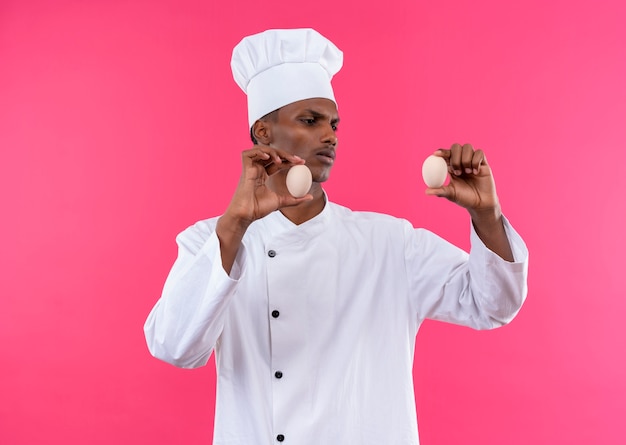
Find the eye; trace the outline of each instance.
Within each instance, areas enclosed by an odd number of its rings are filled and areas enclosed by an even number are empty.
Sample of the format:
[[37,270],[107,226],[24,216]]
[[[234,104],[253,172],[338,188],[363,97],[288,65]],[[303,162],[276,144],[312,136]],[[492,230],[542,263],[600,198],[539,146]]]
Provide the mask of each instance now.
[[301,121],[302,122],[308,125],[314,125],[316,121],[316,119],[314,118],[302,118]]

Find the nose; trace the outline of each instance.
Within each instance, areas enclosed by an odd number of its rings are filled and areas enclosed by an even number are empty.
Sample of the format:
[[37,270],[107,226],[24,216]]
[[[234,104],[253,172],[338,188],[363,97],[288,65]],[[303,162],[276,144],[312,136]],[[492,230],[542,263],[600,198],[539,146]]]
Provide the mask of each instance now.
[[336,146],[338,141],[336,134],[336,131],[332,124],[328,122],[328,124],[324,126],[324,132],[322,136],[322,141],[324,144]]

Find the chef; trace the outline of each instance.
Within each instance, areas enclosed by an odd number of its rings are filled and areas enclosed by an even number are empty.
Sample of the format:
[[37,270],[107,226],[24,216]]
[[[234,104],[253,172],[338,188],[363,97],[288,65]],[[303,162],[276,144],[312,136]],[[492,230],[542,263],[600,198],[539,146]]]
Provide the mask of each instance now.
[[[181,368],[200,368],[215,353],[218,378],[214,435],[214,445],[326,444],[359,445],[417,445],[418,435],[412,373],[416,333],[424,319],[434,319],[480,329],[492,329],[510,322],[520,309],[527,292],[527,248],[501,211],[492,174],[484,153],[468,144],[435,151],[449,165],[450,183],[426,192],[445,198],[469,211],[471,248],[469,254],[427,230],[415,228],[406,220],[371,212],[355,212],[331,201],[323,188],[338,154],[336,133],[340,120],[331,81],[342,65],[342,52],[330,41],[312,29],[271,30],[244,38],[234,49],[231,64],[235,80],[247,95],[249,128],[255,146],[242,152],[242,172],[230,203],[221,216],[198,222],[178,235],[179,252],[160,297],[144,324],[148,348],[154,356]],[[303,164],[311,171],[312,187],[303,197],[293,197],[285,185],[289,168]]]

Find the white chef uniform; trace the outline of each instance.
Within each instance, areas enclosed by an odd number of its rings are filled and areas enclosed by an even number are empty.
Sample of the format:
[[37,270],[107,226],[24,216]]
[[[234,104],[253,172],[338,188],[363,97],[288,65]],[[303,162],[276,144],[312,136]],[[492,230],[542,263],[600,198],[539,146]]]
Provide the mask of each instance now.
[[218,378],[214,438],[214,445],[265,445],[281,443],[300,445],[340,444],[345,445],[417,445],[418,437],[412,373],[415,337],[422,320],[429,318],[481,329],[495,328],[508,322],[517,314],[525,297],[528,252],[522,240],[505,219],[505,227],[516,262],[508,263],[486,248],[472,229],[470,255],[424,229],[414,229],[408,221],[381,214],[356,212],[328,201],[322,213],[301,225],[295,225],[277,211],[250,225],[229,277],[222,268],[215,218],[199,222],[178,235],[179,254],[166,282],[162,296],[146,320],[145,333],[151,354],[177,366],[190,368],[204,365],[215,350]]

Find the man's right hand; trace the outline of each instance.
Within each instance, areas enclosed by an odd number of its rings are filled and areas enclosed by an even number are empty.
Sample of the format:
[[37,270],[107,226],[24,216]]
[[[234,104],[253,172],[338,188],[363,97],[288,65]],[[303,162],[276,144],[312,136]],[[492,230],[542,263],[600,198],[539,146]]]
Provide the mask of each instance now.
[[242,153],[242,171],[237,188],[225,213],[219,218],[216,228],[216,232],[220,242],[223,267],[229,274],[233,264],[242,238],[249,225],[256,220],[262,218],[272,212],[284,207],[293,206],[312,199],[310,193],[300,198],[292,197],[285,188],[283,192],[278,192],[267,186],[268,179],[279,171],[287,169],[294,165],[304,164],[305,160],[277,148],[261,145],[257,145]]
[[285,191],[284,193],[278,193],[267,185],[268,178],[282,170],[286,170],[295,165],[304,164],[305,160],[279,149],[262,145],[256,145],[251,149],[242,152],[242,171],[239,183],[226,213],[229,217],[239,221],[246,226],[258,219],[262,218],[270,213],[283,207],[292,206],[311,199],[311,197],[295,198]]

